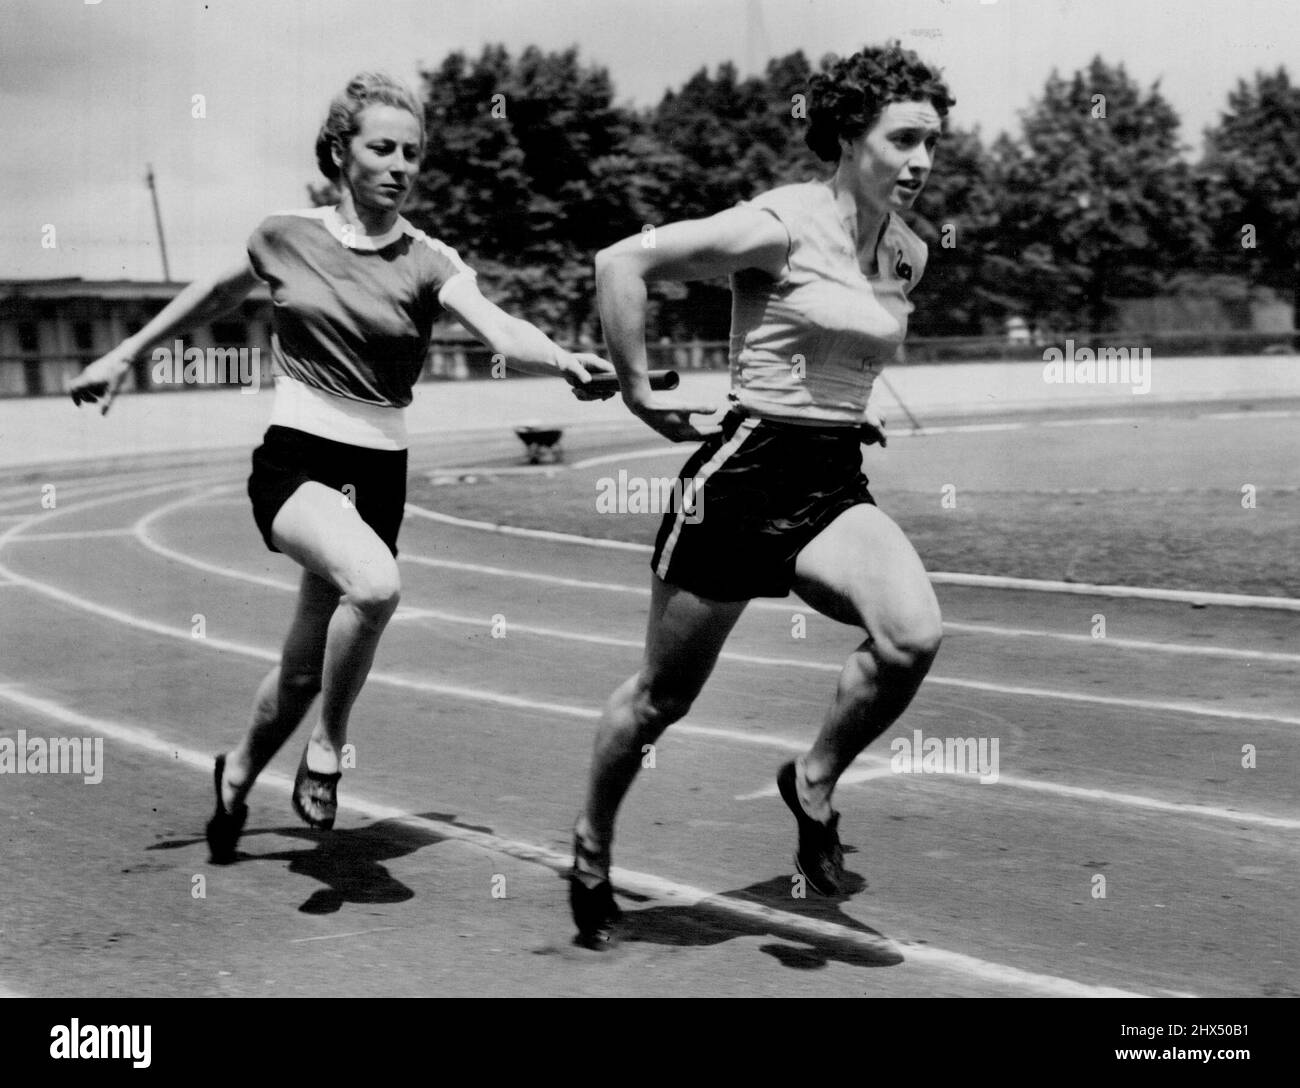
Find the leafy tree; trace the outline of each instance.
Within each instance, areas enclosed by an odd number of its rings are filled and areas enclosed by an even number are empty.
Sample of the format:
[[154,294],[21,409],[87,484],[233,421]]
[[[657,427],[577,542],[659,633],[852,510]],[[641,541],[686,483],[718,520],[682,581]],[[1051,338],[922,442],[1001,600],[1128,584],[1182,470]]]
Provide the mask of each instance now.
[[411,217],[460,252],[504,304],[571,340],[594,321],[593,257],[596,250],[616,238],[639,229],[645,207],[638,185],[634,118],[613,102],[613,88],[606,69],[580,63],[576,48],[549,54],[530,46],[514,61],[503,46],[488,46],[473,62],[459,51],[422,75],[430,140],[410,210]]
[[1293,86],[1284,67],[1271,74],[1257,72],[1251,85],[1241,79],[1227,101],[1229,108],[1217,126],[1206,131],[1206,152],[1198,171],[1203,204],[1206,208],[1212,240],[1207,257],[1205,272],[1238,273],[1282,291],[1293,300],[1294,324],[1300,329],[1300,87]]
[[1105,329],[1110,315],[1109,298],[1150,296],[1160,291],[1172,276],[1194,264],[1208,239],[1205,223],[1197,208],[1191,169],[1180,153],[1177,115],[1155,85],[1143,91],[1121,66],[1112,67],[1096,56],[1086,70],[1067,80],[1053,71],[1042,96],[1023,117],[1023,143],[1002,142],[997,150],[1004,205],[996,265],[1009,294],[1023,299],[1032,315],[1064,324],[1084,320],[1094,329]]
[[990,259],[996,242],[999,213],[994,160],[982,143],[978,131],[970,132],[953,127],[945,134],[938,147],[932,172],[907,221],[930,248],[927,269],[916,296],[918,307],[909,324],[913,333],[920,336],[971,335],[985,331],[991,315],[1018,308],[999,293],[1001,285]]

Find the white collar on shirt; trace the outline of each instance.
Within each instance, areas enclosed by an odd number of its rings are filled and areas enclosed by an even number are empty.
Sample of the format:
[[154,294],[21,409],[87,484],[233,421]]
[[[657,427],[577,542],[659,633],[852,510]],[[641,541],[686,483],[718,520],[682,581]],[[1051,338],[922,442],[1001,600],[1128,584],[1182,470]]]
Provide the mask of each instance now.
[[371,251],[378,250],[390,244],[406,233],[415,233],[414,229],[404,217],[399,216],[393,227],[382,235],[371,236],[358,231],[355,227],[344,220],[337,205],[319,209],[321,221],[333,237],[348,248]]

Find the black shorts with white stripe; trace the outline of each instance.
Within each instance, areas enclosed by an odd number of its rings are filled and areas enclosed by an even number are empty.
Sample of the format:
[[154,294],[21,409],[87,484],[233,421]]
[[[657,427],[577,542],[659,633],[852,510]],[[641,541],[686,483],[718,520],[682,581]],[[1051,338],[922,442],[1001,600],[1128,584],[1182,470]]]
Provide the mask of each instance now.
[[792,590],[797,554],[844,511],[857,504],[875,504],[861,469],[861,449],[858,428],[818,427],[764,420],[732,411],[725,418],[720,432],[710,437],[682,468],[677,493],[686,496],[677,509],[664,515],[650,566],[661,579],[705,598],[722,601],[785,596]]

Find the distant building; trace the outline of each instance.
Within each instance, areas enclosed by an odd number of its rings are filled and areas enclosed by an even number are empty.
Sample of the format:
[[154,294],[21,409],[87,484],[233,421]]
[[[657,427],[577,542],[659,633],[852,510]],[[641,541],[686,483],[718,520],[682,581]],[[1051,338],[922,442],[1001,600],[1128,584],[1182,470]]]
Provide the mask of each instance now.
[[[93,281],[71,278],[36,280],[0,280],[0,396],[62,394],[67,379],[138,331],[188,285],[181,283],[134,281]],[[259,348],[266,381],[270,380],[272,305],[268,289],[260,283],[238,308],[222,318],[192,330],[182,338],[186,348]],[[438,323],[423,378],[465,378],[488,365],[484,348],[457,323]],[[122,390],[171,390],[177,386],[155,384],[151,378],[151,359],[141,358]]]

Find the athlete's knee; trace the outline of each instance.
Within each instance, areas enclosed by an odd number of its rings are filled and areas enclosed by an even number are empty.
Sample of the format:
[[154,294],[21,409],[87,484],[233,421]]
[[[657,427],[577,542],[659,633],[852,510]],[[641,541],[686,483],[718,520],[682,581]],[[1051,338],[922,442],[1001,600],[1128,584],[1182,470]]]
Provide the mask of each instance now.
[[922,595],[908,607],[875,624],[872,632],[872,654],[877,661],[890,668],[906,670],[927,670],[937,654],[943,638],[941,613],[932,593]]
[[354,574],[343,596],[349,605],[358,611],[366,622],[373,625],[385,624],[396,610],[400,601],[401,592],[400,579],[396,563],[390,563],[367,568]]
[[666,728],[686,716],[693,702],[693,697],[680,691],[668,690],[638,683],[633,699],[633,709],[639,732],[647,736],[656,737]]
[[873,643],[875,656],[884,664],[893,668],[909,670],[928,669],[938,652],[942,639],[942,627],[939,621],[928,618],[893,627],[888,634],[876,638]]
[[307,665],[290,665],[282,667],[279,679],[280,688],[297,696],[311,698],[320,692],[322,685],[322,671],[319,665]]

